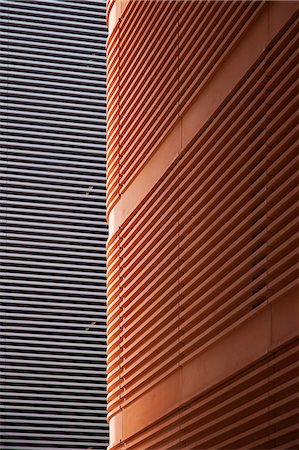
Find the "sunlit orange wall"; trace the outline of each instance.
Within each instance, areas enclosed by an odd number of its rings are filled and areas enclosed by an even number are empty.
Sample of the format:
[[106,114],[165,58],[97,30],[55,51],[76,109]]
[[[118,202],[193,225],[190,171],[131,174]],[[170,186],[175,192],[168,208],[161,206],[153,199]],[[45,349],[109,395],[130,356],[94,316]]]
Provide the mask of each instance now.
[[110,232],[107,246],[108,272],[108,417],[110,424],[110,449],[197,449],[298,448],[298,331],[299,325],[298,290],[298,229],[297,96],[296,66],[297,54],[297,2],[199,2],[110,0],[108,5],[107,80],[107,212]]

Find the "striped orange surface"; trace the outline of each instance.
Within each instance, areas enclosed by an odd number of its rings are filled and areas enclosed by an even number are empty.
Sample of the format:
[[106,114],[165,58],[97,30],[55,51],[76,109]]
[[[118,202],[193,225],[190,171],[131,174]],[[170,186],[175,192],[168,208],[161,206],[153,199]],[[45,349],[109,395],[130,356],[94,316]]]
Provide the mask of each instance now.
[[[298,443],[298,406],[295,350],[299,319],[298,296],[298,257],[297,66],[297,4],[293,2],[147,2],[131,1],[109,36],[107,44],[107,111],[107,214],[110,225],[110,238],[107,245],[108,311],[108,417],[111,427],[111,449],[128,448],[132,449],[295,448]],[[169,140],[174,130],[178,130],[175,139]]]

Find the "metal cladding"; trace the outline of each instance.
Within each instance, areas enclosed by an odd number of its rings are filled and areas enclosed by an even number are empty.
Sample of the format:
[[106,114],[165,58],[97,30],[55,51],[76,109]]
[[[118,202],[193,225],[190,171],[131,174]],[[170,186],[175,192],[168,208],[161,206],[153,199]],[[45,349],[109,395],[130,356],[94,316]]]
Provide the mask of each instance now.
[[104,0],[2,0],[1,5],[1,76],[2,138],[1,166],[3,175],[1,183],[1,254],[2,276],[1,307],[3,323],[1,338],[2,356],[0,401],[1,405],[0,446],[2,450],[63,449],[106,449],[108,442],[108,427],[106,418],[106,300],[105,247],[107,236],[105,197],[105,81],[106,6]]
[[142,2],[117,0],[110,3],[107,73],[108,126],[107,131],[107,211],[109,224],[108,257],[108,417],[110,423],[110,449],[186,449],[295,448],[299,445],[298,424],[298,235],[297,82],[298,3],[294,2]]

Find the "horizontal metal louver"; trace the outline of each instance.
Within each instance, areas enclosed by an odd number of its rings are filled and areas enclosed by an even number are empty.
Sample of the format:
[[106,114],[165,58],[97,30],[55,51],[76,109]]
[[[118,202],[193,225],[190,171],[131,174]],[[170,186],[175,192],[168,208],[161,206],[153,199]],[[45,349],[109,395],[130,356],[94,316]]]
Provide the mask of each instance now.
[[107,213],[110,229],[107,251],[108,419],[112,425],[110,450],[227,449],[298,448],[298,289],[299,285],[298,244],[298,108],[298,12],[291,2],[140,2],[130,1],[117,24],[111,24],[107,47]]
[[2,113],[1,192],[1,256],[2,278],[1,307],[2,326],[1,333],[1,450],[58,449],[105,449],[108,443],[108,430],[106,420],[106,350],[105,331],[106,325],[105,244],[107,236],[105,213],[105,76],[106,6],[104,0],[43,0],[39,1],[5,0],[1,3],[1,22],[0,39],[2,56],[0,66],[0,89]]

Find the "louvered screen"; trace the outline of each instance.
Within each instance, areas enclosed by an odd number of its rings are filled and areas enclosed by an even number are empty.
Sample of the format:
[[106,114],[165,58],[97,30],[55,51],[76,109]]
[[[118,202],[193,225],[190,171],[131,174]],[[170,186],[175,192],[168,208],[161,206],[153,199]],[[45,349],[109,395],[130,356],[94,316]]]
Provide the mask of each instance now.
[[2,324],[1,395],[1,449],[104,449],[108,441],[106,418],[105,351],[105,246],[107,231],[105,219],[105,43],[106,39],[105,0],[82,1],[50,0],[29,1],[5,0],[1,2],[1,102],[2,106],[1,201]]
[[[298,107],[297,53],[298,25],[297,11],[290,2],[137,2],[131,1],[109,35],[107,49],[107,110],[107,194],[110,231],[108,247],[108,417],[111,425],[111,450],[130,449],[139,450],[198,449],[298,448],[298,381],[290,357],[298,331],[298,322],[292,323],[297,311],[298,285],[298,136],[296,111]],[[250,382],[257,375],[258,385]]]

